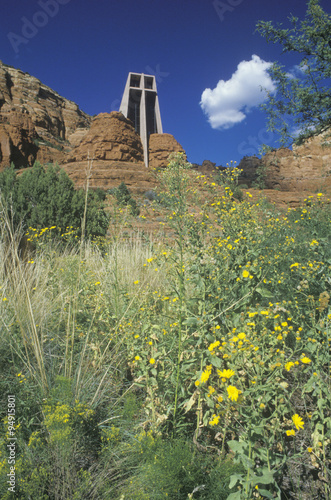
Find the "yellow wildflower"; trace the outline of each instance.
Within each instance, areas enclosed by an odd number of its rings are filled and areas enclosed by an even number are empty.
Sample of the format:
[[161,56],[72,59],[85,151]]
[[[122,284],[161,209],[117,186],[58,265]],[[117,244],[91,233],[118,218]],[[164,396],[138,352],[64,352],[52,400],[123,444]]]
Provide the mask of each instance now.
[[229,399],[233,401],[237,401],[238,397],[241,392],[242,391],[238,390],[235,386],[231,386],[231,385],[227,387],[228,397]]
[[299,430],[300,428],[303,429],[304,425],[304,423],[301,417],[297,414],[296,414],[292,416],[292,420],[296,428]]
[[209,351],[213,351],[216,347],[220,345],[220,342],[218,341],[215,342],[209,345],[208,349]]
[[236,373],[233,370],[229,369],[224,369],[223,371],[217,370],[217,372],[220,378],[230,379]]
[[210,376],[210,371],[206,370],[204,370],[201,375],[201,381],[202,383],[207,382]]
[[214,413],[212,420],[208,423],[213,426],[218,424],[219,420],[219,416],[216,416]]

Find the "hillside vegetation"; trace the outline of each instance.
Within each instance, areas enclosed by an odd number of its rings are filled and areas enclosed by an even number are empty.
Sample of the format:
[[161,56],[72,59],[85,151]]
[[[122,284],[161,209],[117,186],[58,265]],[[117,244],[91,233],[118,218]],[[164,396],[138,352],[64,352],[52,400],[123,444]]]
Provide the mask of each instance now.
[[238,169],[228,168],[217,183],[190,171],[184,155],[175,153],[166,169],[159,173],[159,191],[150,196],[149,210],[163,212],[159,238],[155,241],[126,230],[138,219],[130,204],[114,202],[109,209],[111,223],[108,236],[93,242],[80,239],[78,244],[52,227],[28,228],[27,237],[36,247],[23,261],[19,255],[20,229],[14,233],[4,205],[1,212],[0,366],[1,398],[0,485],[2,499],[13,499],[7,474],[10,470],[8,440],[15,436],[15,498],[24,499],[216,499],[330,499],[331,386],[330,382],[331,288],[330,202],[321,192],[307,199],[302,207],[281,212],[263,201],[253,202],[249,194],[237,190]]

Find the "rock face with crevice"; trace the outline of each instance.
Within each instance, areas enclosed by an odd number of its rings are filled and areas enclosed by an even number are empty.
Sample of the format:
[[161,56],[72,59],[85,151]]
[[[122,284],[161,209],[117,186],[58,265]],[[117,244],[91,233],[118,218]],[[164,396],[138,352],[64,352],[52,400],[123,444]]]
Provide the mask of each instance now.
[[90,128],[91,118],[80,110],[77,104],[62,97],[56,92],[42,83],[36,78],[18,69],[13,68],[4,64],[0,61],[0,170],[14,162],[16,168],[32,166],[35,161],[46,162],[62,162],[71,147],[71,138],[76,136],[79,130],[82,136]]
[[331,190],[331,130],[320,135],[313,137],[300,146],[293,146],[293,151],[286,149],[280,149],[273,153],[269,153],[265,158],[264,163],[266,167],[265,184],[268,189],[278,189],[282,191],[306,191]]

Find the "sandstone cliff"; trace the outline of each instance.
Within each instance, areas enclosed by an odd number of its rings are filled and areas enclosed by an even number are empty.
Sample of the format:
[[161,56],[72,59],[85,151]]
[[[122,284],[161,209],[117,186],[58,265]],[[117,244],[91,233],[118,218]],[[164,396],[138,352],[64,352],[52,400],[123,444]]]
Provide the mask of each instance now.
[[327,191],[331,189],[331,130],[318,136],[311,138],[302,145],[298,146],[293,146],[293,151],[285,149],[280,149],[273,153],[269,153],[264,159],[265,168],[265,182],[266,188],[273,189],[278,189],[282,191],[315,191],[322,190]]
[[122,113],[114,111],[110,113],[102,113],[98,115],[93,119],[89,130],[79,143],[68,156],[68,162],[74,162],[86,160],[88,155],[96,160],[111,160],[139,162],[143,162],[144,158],[143,152],[143,148],[140,137],[135,130],[131,121],[125,118]]
[[87,131],[90,125],[91,118],[79,109],[78,105],[64,98],[32,76],[17,69],[8,66],[0,62],[0,170],[14,161],[16,168],[30,166],[37,160],[42,162],[55,161],[61,162],[70,148],[70,142],[77,132]]
[[319,190],[327,191],[331,191],[331,130],[317,136],[313,137],[300,146],[293,146],[292,150],[284,148],[269,153],[260,159],[256,157],[245,157],[237,167],[243,170],[241,181],[250,186],[259,179],[266,189],[272,189],[285,192],[315,192]]
[[[248,187],[254,199],[264,196],[269,201],[279,206],[290,206],[294,207],[300,205],[305,198],[320,191],[331,197],[331,129],[322,134],[311,138],[300,146],[293,146],[292,150],[284,148],[271,152],[260,158],[255,156],[243,158],[237,166],[242,172],[239,178],[239,183],[243,188]],[[206,175],[216,176],[218,171],[225,168],[206,160],[200,165],[193,164],[194,168]]]

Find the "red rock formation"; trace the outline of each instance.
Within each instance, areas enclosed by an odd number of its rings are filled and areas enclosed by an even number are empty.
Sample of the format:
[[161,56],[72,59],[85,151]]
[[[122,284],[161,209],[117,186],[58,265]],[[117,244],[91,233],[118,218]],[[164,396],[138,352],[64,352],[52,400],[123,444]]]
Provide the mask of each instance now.
[[[150,170],[167,166],[169,153],[185,151],[171,134],[151,134],[149,144],[150,169],[145,168],[141,141],[131,122],[118,112],[104,113],[93,119],[81,111],[76,104],[64,98],[29,74],[5,65],[0,62],[0,170],[13,162],[18,169],[30,166],[38,159],[41,163],[57,162],[67,170],[78,186],[84,186],[89,162],[87,157],[94,158],[90,186],[107,189],[118,186],[123,180],[133,192],[143,192],[154,188],[155,182]],[[293,150],[281,149],[262,158],[252,157],[244,158],[237,167],[243,169],[243,174],[240,178],[240,182],[251,186],[260,170],[264,179],[265,193],[269,199],[279,204],[296,205],[305,197],[317,191],[331,193],[331,131],[311,139],[301,146],[294,146]],[[193,166],[211,176],[216,169],[213,163],[205,161],[202,166]]]
[[99,187],[106,189],[117,187],[122,181],[134,192],[144,192],[154,187],[155,183],[153,178],[145,167],[142,143],[130,120],[126,119],[121,112],[113,112],[109,114],[103,113],[94,118],[90,129],[80,142],[72,151],[68,158],[67,163],[63,165],[68,174],[78,187],[84,187],[89,166],[89,159],[93,161],[90,179],[89,183],[91,187]]
[[300,146],[293,146],[293,151],[286,149],[280,149],[273,153],[267,154],[263,161],[266,167],[266,173],[265,184],[268,189],[278,189],[282,191],[304,191],[331,190],[331,129],[330,131],[310,139]]
[[17,69],[4,65],[0,60],[0,170],[14,161],[16,168],[31,166],[36,159],[42,162],[53,161],[61,161],[70,147],[70,138],[77,133],[78,129],[87,131],[90,125],[91,118],[80,110],[76,104],[64,98],[32,76]]
[[250,188],[256,181],[258,176],[258,172],[259,168],[261,168],[263,163],[261,159],[256,156],[250,157],[244,157],[237,166],[242,172],[239,178],[239,184],[245,184]]
[[89,188],[100,188],[106,190],[119,186],[123,181],[132,192],[142,194],[149,190],[154,189],[156,184],[155,180],[143,162],[137,163],[123,161],[107,160],[95,160],[91,161],[83,160],[82,161],[70,163],[63,166],[64,170],[68,173],[69,177],[73,180],[77,188],[86,187],[86,181],[90,165],[91,167],[89,182]]
[[38,148],[35,142],[37,139],[37,135],[29,115],[17,112],[12,112],[9,122],[0,117],[0,164],[9,166],[13,161],[16,167],[29,166],[33,164]]
[[111,160],[131,162],[143,162],[143,147],[139,136],[136,132],[130,120],[126,119],[121,112],[112,112],[110,113],[102,113],[93,119],[90,130],[86,134],[79,143],[72,151],[68,158],[68,162],[75,162],[85,160],[89,157],[98,160]]
[[313,137],[300,146],[293,146],[293,150],[282,148],[267,154],[261,159],[254,157],[246,157],[239,163],[238,168],[243,170],[240,180],[250,186],[257,178],[258,171],[260,170],[260,175],[266,189],[302,193],[300,192],[312,193],[318,190],[331,191],[331,130],[318,136]]
[[167,166],[170,153],[175,152],[185,152],[182,147],[171,134],[167,134],[154,134],[150,135],[149,142],[149,167],[153,169]]

